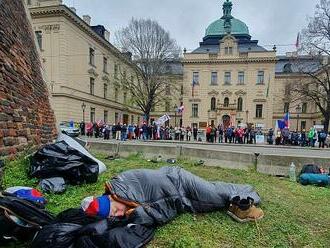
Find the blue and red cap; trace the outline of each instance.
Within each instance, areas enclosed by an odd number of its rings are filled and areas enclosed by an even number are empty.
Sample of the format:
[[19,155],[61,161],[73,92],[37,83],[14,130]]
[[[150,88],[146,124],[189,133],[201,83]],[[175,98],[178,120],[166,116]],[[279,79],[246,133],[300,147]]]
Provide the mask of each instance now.
[[46,204],[47,202],[45,198],[42,194],[42,193],[37,190],[32,188],[26,187],[16,186],[18,187],[14,187],[8,188],[4,191],[11,194],[19,198],[33,202],[36,202],[42,204]]
[[111,202],[109,196],[105,195],[98,197],[92,197],[94,196],[88,197],[87,197],[82,201],[81,206],[81,207],[86,214],[92,216],[98,216],[102,218],[106,218],[109,217],[111,206]]

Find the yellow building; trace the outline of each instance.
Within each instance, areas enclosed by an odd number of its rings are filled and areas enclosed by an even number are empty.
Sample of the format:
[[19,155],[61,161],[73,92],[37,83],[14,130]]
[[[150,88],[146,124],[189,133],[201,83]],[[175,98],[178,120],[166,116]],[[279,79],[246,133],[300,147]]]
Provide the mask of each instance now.
[[123,89],[119,80],[135,80],[132,68],[133,68],[129,54],[123,54],[109,42],[110,32],[101,25],[91,26],[91,17],[85,14],[82,19],[77,15],[74,8],[69,8],[62,4],[62,0],[26,0],[31,14],[33,26],[39,45],[47,80],[51,94],[51,103],[56,115],[57,123],[72,120],[76,122],[82,121],[91,122],[101,120],[112,123],[120,121],[126,123],[138,123],[141,119],[142,113],[132,102],[128,91]]
[[298,129],[307,128],[320,122],[320,116],[317,112],[315,106],[309,103],[302,102],[290,104],[289,92],[286,92],[287,85],[296,78],[299,73],[287,69],[291,66],[292,55],[276,57],[276,46],[271,50],[266,49],[258,44],[257,39],[252,41],[247,24],[231,16],[232,3],[228,0],[223,5],[223,16],[212,23],[207,27],[204,38],[199,47],[190,53],[184,52],[183,64],[184,68],[183,85],[184,90],[183,101],[185,108],[183,115],[183,125],[204,128],[208,125],[214,125],[235,126],[249,123],[261,128],[274,128],[276,120],[282,119],[286,110],[291,112],[291,128],[296,129],[298,124]]

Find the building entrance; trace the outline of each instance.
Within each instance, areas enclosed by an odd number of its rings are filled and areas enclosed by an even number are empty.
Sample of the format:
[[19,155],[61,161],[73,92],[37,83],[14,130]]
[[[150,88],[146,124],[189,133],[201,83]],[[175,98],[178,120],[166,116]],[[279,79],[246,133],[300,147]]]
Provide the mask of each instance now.
[[229,126],[230,128],[231,120],[231,119],[229,115],[225,115],[222,117],[223,125],[224,129],[228,128]]

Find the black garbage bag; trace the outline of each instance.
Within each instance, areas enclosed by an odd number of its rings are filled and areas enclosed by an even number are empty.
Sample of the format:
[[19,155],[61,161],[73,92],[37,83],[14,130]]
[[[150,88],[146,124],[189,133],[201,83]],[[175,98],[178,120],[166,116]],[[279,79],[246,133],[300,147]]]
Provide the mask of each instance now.
[[46,226],[41,230],[38,233],[32,242],[31,247],[34,248],[43,248],[47,246],[54,248],[65,248],[69,247],[84,248],[115,248],[119,247],[123,248],[144,247],[149,242],[150,242],[154,235],[154,229],[145,227],[141,225],[128,225],[121,227],[112,228],[108,220],[104,220],[93,223],[84,226],[71,223],[59,223]]
[[53,177],[55,178],[50,178],[41,180],[39,184],[39,185],[43,192],[50,193],[59,194],[65,192],[66,188],[65,180],[61,177]]
[[31,161],[30,172],[30,176],[42,179],[56,177],[60,177],[64,178],[66,182],[68,182],[73,185],[87,183],[92,183],[96,182],[98,177],[99,171],[99,166],[97,162],[75,149],[71,147],[64,141],[61,141],[54,144],[47,145],[42,148],[32,157]]
[[40,208],[36,205],[26,200],[21,199],[16,197],[0,195],[0,238],[6,237],[6,239],[10,238],[14,240],[25,241],[30,241],[38,230],[42,229],[42,226],[50,224],[54,219],[54,217],[44,210]]
[[33,240],[31,246],[33,248],[43,248],[47,247],[56,248],[67,248],[71,247],[74,243],[75,238],[76,238],[79,231],[79,229],[83,226],[79,225],[70,223],[58,223],[56,224],[48,225],[42,228],[37,234]]

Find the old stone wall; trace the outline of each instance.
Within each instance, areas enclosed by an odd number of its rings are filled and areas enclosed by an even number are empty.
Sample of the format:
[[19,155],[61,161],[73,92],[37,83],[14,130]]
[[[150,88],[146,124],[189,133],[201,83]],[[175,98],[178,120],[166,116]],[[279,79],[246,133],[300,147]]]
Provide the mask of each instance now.
[[52,141],[56,135],[55,118],[49,102],[47,88],[42,75],[40,59],[36,48],[33,31],[22,0],[0,0],[0,157],[11,155],[21,151],[30,146],[37,146]]

